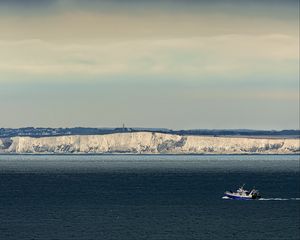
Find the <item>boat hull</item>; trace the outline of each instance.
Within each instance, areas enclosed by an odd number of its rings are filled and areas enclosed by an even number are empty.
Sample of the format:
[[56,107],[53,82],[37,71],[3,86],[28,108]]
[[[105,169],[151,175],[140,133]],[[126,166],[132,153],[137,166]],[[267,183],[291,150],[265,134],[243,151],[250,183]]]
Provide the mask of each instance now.
[[247,196],[239,195],[235,194],[225,193],[225,196],[231,199],[240,200],[253,200],[261,198],[258,196]]

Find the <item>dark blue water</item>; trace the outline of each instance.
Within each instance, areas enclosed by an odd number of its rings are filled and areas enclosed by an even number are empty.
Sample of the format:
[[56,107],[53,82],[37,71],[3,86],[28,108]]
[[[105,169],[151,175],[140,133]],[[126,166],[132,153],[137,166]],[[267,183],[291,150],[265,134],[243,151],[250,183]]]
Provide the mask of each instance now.
[[[0,158],[0,239],[131,239],[153,239],[158,240],[179,239],[300,239],[300,181],[299,156],[100,156],[2,156]],[[263,196],[263,200],[249,201],[223,200],[222,195],[225,190],[234,189],[244,182],[250,188],[255,185]]]

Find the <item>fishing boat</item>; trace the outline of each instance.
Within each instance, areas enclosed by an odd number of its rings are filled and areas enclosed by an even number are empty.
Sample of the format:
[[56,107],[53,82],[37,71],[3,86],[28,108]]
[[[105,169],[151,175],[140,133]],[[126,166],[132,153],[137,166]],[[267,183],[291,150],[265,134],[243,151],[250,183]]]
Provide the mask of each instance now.
[[227,191],[224,193],[227,198],[239,200],[253,200],[261,198],[259,191],[253,188],[251,191],[244,189],[244,185],[239,188],[236,192],[231,191]]

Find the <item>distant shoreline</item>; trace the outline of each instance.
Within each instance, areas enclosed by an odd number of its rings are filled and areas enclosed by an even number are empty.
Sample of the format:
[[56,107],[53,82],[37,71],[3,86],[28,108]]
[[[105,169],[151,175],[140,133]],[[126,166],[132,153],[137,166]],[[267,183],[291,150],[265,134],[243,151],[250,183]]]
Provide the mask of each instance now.
[[300,158],[300,153],[268,153],[270,154],[264,153],[239,153],[235,154],[231,153],[226,154],[212,153],[194,153],[181,154],[183,153],[177,154],[176,153],[172,154],[168,153],[164,154],[160,153],[156,154],[149,154],[141,153],[143,154],[127,153],[75,153],[0,153],[0,156],[53,156],[248,156],[246,155],[253,156],[251,155],[260,156],[271,156],[269,155],[278,156],[287,156],[294,155],[292,156],[299,155]]
[[32,127],[18,128],[0,128],[0,138],[23,137],[56,137],[63,136],[86,135],[103,135],[119,133],[136,133],[143,132],[156,133],[176,135],[187,136],[199,136],[232,137],[275,138],[300,138],[300,130],[293,129],[283,130],[263,130],[241,129],[195,129],[179,130],[175,130],[164,128],[136,128],[132,127],[130,128],[123,126],[125,127],[109,128],[94,128],[84,127],[62,128],[36,128]]
[[214,155],[218,154],[222,155],[233,154],[249,155],[258,154],[291,154],[295,155],[300,153],[300,138],[277,138],[237,137],[197,136],[191,136],[170,134],[147,132],[132,132],[130,133],[117,133],[102,135],[80,135],[41,137],[37,138],[33,137],[22,137],[0,138],[0,154],[55,154],[62,155],[66,154],[79,155],[89,154],[93,155],[97,154],[102,155],[107,154],[122,154],[137,155],[141,154],[166,155],[164,154],[176,155],[180,154],[187,155]]

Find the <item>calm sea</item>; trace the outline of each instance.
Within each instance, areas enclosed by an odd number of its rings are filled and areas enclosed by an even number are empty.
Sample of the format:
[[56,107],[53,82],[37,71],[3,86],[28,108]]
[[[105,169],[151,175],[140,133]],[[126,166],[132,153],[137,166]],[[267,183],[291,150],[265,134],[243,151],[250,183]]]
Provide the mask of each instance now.
[[[40,156],[26,155],[14,156],[0,155],[0,240],[51,239],[84,239],[88,240],[97,239],[131,240],[204,239],[300,239],[300,181],[299,156],[221,156],[152,156],[111,155],[83,156],[54,156],[44,155]],[[244,182],[248,188],[255,186],[262,194],[263,200],[248,201],[226,200],[222,198],[224,190],[234,190]]]

